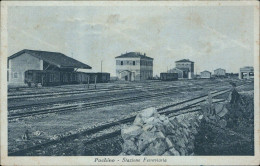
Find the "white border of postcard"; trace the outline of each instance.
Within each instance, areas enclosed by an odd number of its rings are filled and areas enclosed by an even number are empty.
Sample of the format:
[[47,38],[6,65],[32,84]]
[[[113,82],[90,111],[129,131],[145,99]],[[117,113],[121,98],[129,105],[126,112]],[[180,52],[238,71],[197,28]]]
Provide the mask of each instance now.
[[[19,1],[1,1],[1,49],[0,64],[1,70],[0,74],[1,82],[0,90],[1,94],[0,100],[1,116],[1,165],[260,165],[259,152],[259,108],[259,35],[259,1],[202,1],[198,2],[198,1],[146,1],[62,1]],[[153,159],[164,159],[168,161],[164,162],[142,162],[145,157],[143,156],[125,156],[129,159],[133,158],[142,160],[140,162],[131,162],[133,163],[122,162],[123,156],[101,156],[97,157],[93,156],[57,157],[8,157],[7,154],[7,73],[7,59],[8,55],[7,52],[8,48],[7,41],[8,38],[7,33],[7,10],[8,6],[220,6],[254,6],[254,52],[255,90],[255,117],[255,156],[181,156],[146,156],[146,158]],[[105,158],[114,159],[114,162],[100,162],[102,163],[95,162],[95,158]]]

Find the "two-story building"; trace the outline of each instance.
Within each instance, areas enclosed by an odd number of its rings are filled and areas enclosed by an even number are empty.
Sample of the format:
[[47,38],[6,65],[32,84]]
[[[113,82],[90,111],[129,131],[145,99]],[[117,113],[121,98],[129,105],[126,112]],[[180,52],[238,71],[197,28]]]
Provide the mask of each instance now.
[[193,62],[188,59],[181,59],[183,60],[176,61],[175,64],[176,68],[180,70],[182,70],[182,78],[190,78],[188,79],[194,78],[194,62]]
[[132,81],[145,80],[153,77],[153,58],[148,57],[145,53],[143,54],[142,54],[138,52],[128,52],[130,53],[120,54],[122,55],[116,57],[116,76],[120,79],[118,80]]

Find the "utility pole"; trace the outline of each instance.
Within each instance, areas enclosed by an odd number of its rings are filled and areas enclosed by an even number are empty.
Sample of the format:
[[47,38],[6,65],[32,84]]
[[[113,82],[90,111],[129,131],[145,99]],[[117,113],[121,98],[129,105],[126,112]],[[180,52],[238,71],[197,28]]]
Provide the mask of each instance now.
[[101,60],[101,74],[102,72],[102,64],[103,60]]

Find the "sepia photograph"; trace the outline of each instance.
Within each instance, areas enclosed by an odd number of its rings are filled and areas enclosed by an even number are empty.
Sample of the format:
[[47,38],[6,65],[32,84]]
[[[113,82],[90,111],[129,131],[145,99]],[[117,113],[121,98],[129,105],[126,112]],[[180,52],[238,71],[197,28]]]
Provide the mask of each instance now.
[[1,149],[1,164],[6,165],[145,165],[237,164],[259,165],[259,158],[259,1],[239,2],[221,2],[161,1],[157,2],[103,1],[26,2],[6,1],[1,3]]

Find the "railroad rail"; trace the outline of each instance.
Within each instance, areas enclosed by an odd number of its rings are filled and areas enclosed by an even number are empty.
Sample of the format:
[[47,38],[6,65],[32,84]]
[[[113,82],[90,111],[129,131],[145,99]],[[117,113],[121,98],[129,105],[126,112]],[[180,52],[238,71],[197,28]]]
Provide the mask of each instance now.
[[[123,84],[123,86],[120,84],[118,84],[118,86],[105,87],[104,89],[103,87],[100,89],[90,89],[84,88],[76,89],[74,88],[72,93],[72,89],[66,90],[60,90],[57,92],[52,92],[54,91],[48,92],[36,92],[34,91],[29,93],[11,94],[9,92],[8,96],[8,100],[12,100],[29,98],[42,97],[49,97],[57,95],[63,95],[84,94],[98,92],[114,91],[119,90],[133,89],[133,88],[137,89],[156,86],[158,85],[156,84],[161,82],[151,82],[153,83],[149,83],[144,87],[138,84],[132,85],[127,85]],[[161,86],[165,86],[166,85],[158,84]],[[166,87],[168,85],[167,83]],[[178,87],[177,84],[176,87]],[[85,87],[87,86],[86,84]],[[210,84],[212,84],[211,82]]]
[[[87,129],[81,132],[67,136],[60,138],[56,140],[51,140],[47,142],[33,146],[27,148],[12,152],[9,153],[9,156],[23,156],[28,153],[38,149],[45,148],[48,146],[54,145],[62,141],[70,141],[80,137],[97,133],[119,125],[126,124],[134,121],[135,117],[136,116],[132,116],[121,120],[101,125],[91,129]],[[182,113],[187,113],[187,109],[191,109],[190,112],[198,111],[201,109],[196,109],[196,104],[203,102],[207,99],[207,95],[203,95],[197,97],[173,104],[162,107],[157,109],[160,114],[164,114],[166,115],[174,112],[175,113],[179,112],[181,115],[181,111],[185,111]],[[98,140],[103,140],[109,138],[115,137],[120,135],[120,130],[116,130],[107,134],[104,134],[100,136],[84,142],[84,144],[89,144],[93,143]],[[212,93],[212,97],[215,97],[229,92],[230,90],[231,89],[227,89],[225,90],[217,91]],[[187,104],[181,108],[175,109],[169,109],[176,106],[185,105],[183,104]],[[219,102],[221,101],[216,101]]]
[[[93,96],[87,97],[77,97],[73,99],[63,99],[59,100],[59,99],[55,101],[56,100],[42,102],[36,103],[24,104],[15,106],[8,106],[8,110],[10,111],[11,110],[22,109],[37,106],[37,107],[54,104],[61,104],[71,102],[87,101],[92,100],[96,100],[106,98],[113,98],[113,96],[124,95],[132,94],[136,94],[137,93],[136,90],[140,90],[139,93],[144,92],[142,91],[147,91],[151,93],[152,92],[156,91],[160,91],[164,90],[165,91],[170,90],[174,88],[176,88],[176,86],[169,86],[171,87],[166,87],[154,89],[155,88],[150,87],[138,89],[132,89],[129,91],[128,91],[121,93],[118,94],[118,93],[112,95],[107,93],[100,96],[96,96],[92,97]],[[182,86],[177,88],[179,88],[179,89],[184,87],[186,86]],[[76,106],[79,104],[75,104]],[[66,110],[66,107],[62,107],[65,108]]]
[[[72,105],[59,107],[46,109],[39,110],[26,112],[17,113],[9,114],[8,116],[8,120],[17,119],[27,117],[52,113],[57,113],[61,112],[63,113],[69,111],[74,111],[80,108],[81,109],[88,109],[101,107],[108,106],[116,104],[118,104],[126,102],[133,102],[139,100],[150,99],[165,96],[170,95],[174,93],[178,92],[178,90],[173,90],[169,89],[165,92],[153,93],[135,96],[133,97],[128,97],[118,98],[110,100],[101,101],[95,102],[86,103],[82,104],[74,104]],[[104,98],[104,96],[101,96],[101,98]]]

